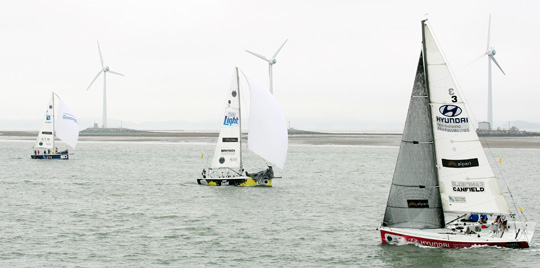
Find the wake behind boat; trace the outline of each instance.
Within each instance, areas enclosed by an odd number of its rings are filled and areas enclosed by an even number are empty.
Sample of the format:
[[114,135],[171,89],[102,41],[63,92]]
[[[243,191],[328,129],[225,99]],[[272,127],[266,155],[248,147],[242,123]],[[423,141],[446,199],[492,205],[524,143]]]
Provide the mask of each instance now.
[[383,243],[394,244],[417,244],[435,247],[449,248],[470,247],[474,245],[484,245],[517,248],[527,248],[532,244],[535,224],[527,221],[518,219],[520,215],[511,212],[481,145],[470,119],[467,106],[444,57],[437,44],[428,23],[425,19],[422,23],[422,39],[423,47],[418,65],[406,121],[383,222],[379,229]]
[[[204,168],[202,172],[202,178],[197,179],[198,184],[214,186],[272,186],[272,179],[275,178],[272,166],[268,166],[265,170],[251,173],[244,170],[242,159],[241,110],[239,74],[237,67],[231,86],[228,90],[224,111],[221,117],[223,121],[211,164],[208,168]],[[251,77],[244,73],[250,89],[250,116],[248,140],[248,147],[253,152],[282,169],[284,168],[288,144],[288,137],[285,117],[274,97],[270,94],[267,88]]]
[[55,137],[57,137],[72,148],[75,148],[78,141],[79,131],[79,127],[77,118],[71,106],[63,99],[60,96],[53,92],[45,113],[43,124],[38,134],[37,140],[34,146],[34,154],[30,156],[33,159],[69,159],[69,153],[67,149],[63,151],[58,151],[58,148],[55,143]]

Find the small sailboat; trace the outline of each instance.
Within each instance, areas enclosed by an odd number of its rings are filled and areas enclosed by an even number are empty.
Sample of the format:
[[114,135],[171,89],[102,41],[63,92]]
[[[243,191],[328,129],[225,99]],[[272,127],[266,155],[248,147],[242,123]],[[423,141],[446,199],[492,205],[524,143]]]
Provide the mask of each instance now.
[[413,244],[445,248],[457,248],[484,245],[517,248],[527,248],[532,244],[535,223],[527,222],[525,215],[516,214],[511,212],[481,145],[470,118],[468,109],[461,92],[438,45],[426,20],[422,24],[423,47],[418,65],[397,161],[383,221],[379,229],[382,243],[395,244]]
[[[202,170],[202,178],[196,180],[200,185],[221,186],[272,186],[272,179],[275,178],[272,166],[268,165],[266,169],[258,172],[250,173],[244,170],[242,155],[241,114],[241,106],[240,96],[241,92],[239,70],[235,67],[235,73],[227,95],[224,111],[220,121],[221,127],[219,136],[210,166]],[[250,89],[250,114],[248,138],[247,146],[250,150],[281,169],[284,169],[288,146],[288,135],[285,117],[278,103],[266,87],[245,73],[244,74]]]
[[34,154],[30,156],[33,159],[69,159],[69,154],[68,150],[58,151],[58,148],[55,143],[55,137],[57,137],[72,148],[76,147],[78,141],[79,131],[79,127],[78,120],[71,106],[63,99],[60,96],[53,92],[45,113],[43,124],[39,132],[34,148]]

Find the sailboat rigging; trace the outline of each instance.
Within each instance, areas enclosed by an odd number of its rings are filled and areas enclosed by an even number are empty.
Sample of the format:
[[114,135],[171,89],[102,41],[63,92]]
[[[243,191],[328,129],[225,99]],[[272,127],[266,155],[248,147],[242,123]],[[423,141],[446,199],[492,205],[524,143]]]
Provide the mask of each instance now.
[[[535,223],[517,220],[515,214],[511,212],[489,163],[470,119],[468,108],[462,97],[461,92],[433,35],[427,20],[422,20],[422,49],[419,60],[401,144],[383,221],[379,229],[383,243],[394,244],[418,244],[436,247],[448,248],[469,247],[475,245],[486,245],[519,248],[529,247],[532,243]],[[445,218],[452,218],[452,221],[445,222]]]
[[57,137],[72,148],[76,147],[78,141],[79,131],[79,126],[77,117],[71,105],[57,94],[52,92],[45,114],[43,123],[34,146],[34,154],[30,156],[33,159],[69,159],[69,153],[67,149],[63,151],[58,151],[58,148],[55,143],[55,137]]
[[[242,121],[240,96],[241,92],[239,70],[235,68],[234,78],[228,90],[225,108],[222,117],[222,122],[219,136],[210,166],[202,170],[202,178],[197,179],[198,184],[214,186],[272,186],[272,179],[275,178],[272,166],[268,165],[267,169],[254,173],[249,173],[244,170],[242,151],[242,140],[241,127]],[[284,169],[288,145],[288,135],[285,117],[278,103],[265,86],[247,74],[243,72],[250,89],[250,115],[248,139],[247,145],[250,150],[281,169]]]

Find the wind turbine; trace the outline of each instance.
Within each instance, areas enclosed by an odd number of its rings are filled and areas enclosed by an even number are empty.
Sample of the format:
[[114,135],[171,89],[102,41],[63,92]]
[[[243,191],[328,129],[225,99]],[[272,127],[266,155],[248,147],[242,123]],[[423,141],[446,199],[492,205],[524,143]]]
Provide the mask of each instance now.
[[87,89],[88,90],[100,75],[102,72],[104,77],[103,96],[103,128],[107,128],[107,111],[106,92],[106,76],[107,72],[118,75],[123,76],[123,74],[118,73],[111,70],[110,70],[109,66],[105,66],[104,63],[100,49],[99,42],[97,42],[100,59],[102,68],[97,74],[90,84]]
[[487,55],[488,57],[488,113],[488,121],[490,130],[492,129],[493,123],[492,100],[492,71],[491,62],[493,61],[502,73],[505,75],[505,73],[500,66],[494,57],[496,53],[495,49],[492,47],[490,47],[490,31],[491,17],[491,13],[489,17],[488,31],[488,35],[486,51],[479,57],[472,62],[475,62],[483,57]]
[[244,50],[247,52],[269,63],[269,75],[270,93],[273,94],[273,84],[272,65],[273,65],[277,62],[275,58],[285,44],[288,40],[289,39],[287,39],[274,54],[271,59],[267,59],[267,58],[261,55],[251,51],[247,50]]

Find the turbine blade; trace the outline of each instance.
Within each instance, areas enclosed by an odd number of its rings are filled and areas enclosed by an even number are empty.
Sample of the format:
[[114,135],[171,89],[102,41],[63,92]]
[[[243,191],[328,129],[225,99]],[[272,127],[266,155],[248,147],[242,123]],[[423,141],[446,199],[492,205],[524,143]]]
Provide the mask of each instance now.
[[288,40],[287,38],[285,41],[281,46],[275,53],[272,58],[273,59],[276,57],[282,48]]
[[491,13],[489,16],[488,31],[487,45],[486,50],[487,51],[489,50],[490,42],[490,31],[491,17]]
[[259,54],[252,52],[248,50],[244,50],[247,52],[255,56],[264,60],[268,62],[270,62],[270,60],[269,60],[265,57]]
[[101,64],[102,68],[104,68],[104,64],[101,52],[100,50],[99,41],[97,41],[98,48]]
[[111,70],[110,70],[107,72],[114,74],[122,76],[125,76],[122,74],[118,73]]
[[88,90],[99,76],[102,72],[102,70],[100,70],[90,84],[86,90]]
[[504,75],[506,75],[505,73],[500,66],[496,60],[493,56],[489,56],[492,61],[493,59],[493,61]]
[[463,67],[467,67],[477,61],[481,59],[485,56],[486,56],[486,53],[482,53],[482,55],[481,55]]

